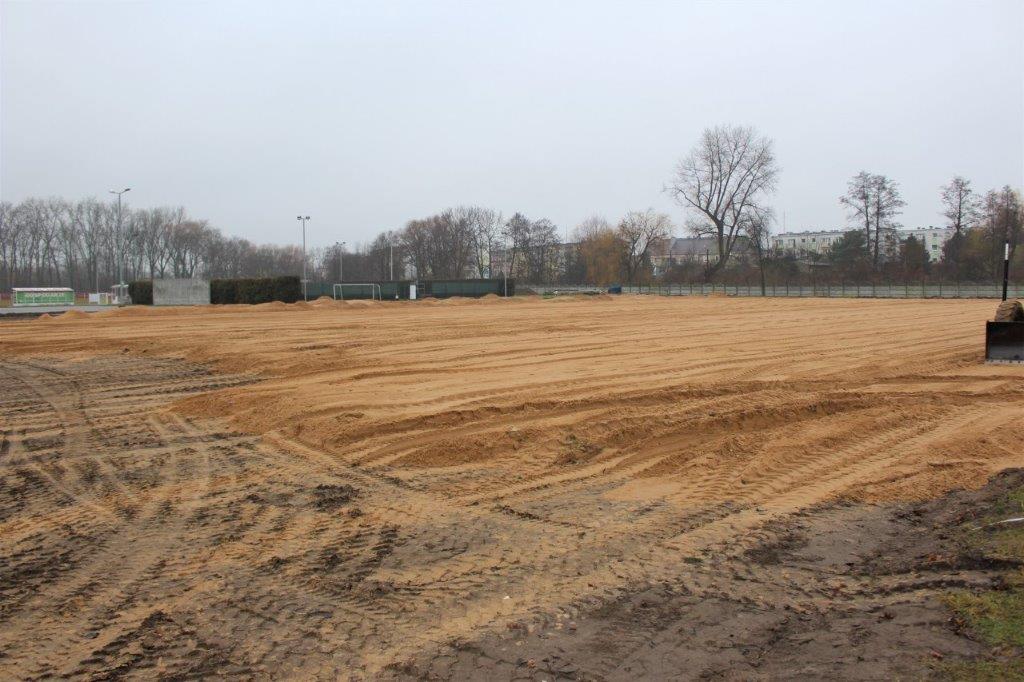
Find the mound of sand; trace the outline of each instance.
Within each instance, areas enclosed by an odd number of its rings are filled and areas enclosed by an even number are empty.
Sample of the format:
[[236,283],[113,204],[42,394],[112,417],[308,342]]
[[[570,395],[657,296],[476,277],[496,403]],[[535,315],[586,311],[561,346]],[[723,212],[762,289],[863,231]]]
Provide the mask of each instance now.
[[1017,322],[1024,321],[1024,306],[1020,300],[1008,300],[1003,302],[998,306],[994,317],[994,321],[999,322]]
[[287,304],[280,301],[272,301],[269,302],[258,304],[251,306],[252,309],[257,310],[282,310],[287,308]]
[[309,304],[310,307],[318,309],[322,309],[335,308],[339,306],[339,302],[328,296],[321,296]]
[[152,309],[146,306],[129,306],[125,307],[119,307],[109,313],[110,316],[117,317],[142,317],[149,316],[153,313]]
[[90,314],[80,310],[71,309],[67,311],[60,315],[60,319],[79,319],[88,318]]

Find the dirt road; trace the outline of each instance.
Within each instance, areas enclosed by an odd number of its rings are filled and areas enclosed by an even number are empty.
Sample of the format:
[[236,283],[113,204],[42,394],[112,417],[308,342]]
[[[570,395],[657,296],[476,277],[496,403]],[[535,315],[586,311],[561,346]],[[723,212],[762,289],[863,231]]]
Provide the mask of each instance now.
[[[563,666],[515,655],[537,632],[575,633],[586,615],[648,590],[684,585],[704,606],[713,597],[761,612],[823,613],[844,592],[743,558],[769,541],[774,523],[835,498],[875,504],[927,499],[959,486],[980,487],[991,473],[1024,463],[1024,368],[981,365],[984,320],[995,309],[990,301],[770,300],[603,298],[586,299],[270,305],[197,309],[134,309],[0,324],[0,544],[0,677],[226,674],[337,678],[469,674],[547,679],[631,677],[623,662],[649,644],[650,632],[615,630],[616,647],[562,654]],[[753,677],[755,657],[739,647],[727,669],[740,678]],[[702,611],[700,637],[725,624]],[[848,608],[874,608],[851,597]],[[733,568],[713,571],[719,557]],[[700,665],[679,675],[699,677]]]

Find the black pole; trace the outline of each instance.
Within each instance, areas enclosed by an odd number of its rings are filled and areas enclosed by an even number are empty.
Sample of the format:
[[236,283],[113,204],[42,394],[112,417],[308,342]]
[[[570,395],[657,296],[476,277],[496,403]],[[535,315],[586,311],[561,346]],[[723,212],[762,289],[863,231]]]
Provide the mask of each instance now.
[[1004,267],[1002,293],[1002,302],[1007,300],[1008,281],[1010,250],[1010,241],[1006,239],[1004,251]]

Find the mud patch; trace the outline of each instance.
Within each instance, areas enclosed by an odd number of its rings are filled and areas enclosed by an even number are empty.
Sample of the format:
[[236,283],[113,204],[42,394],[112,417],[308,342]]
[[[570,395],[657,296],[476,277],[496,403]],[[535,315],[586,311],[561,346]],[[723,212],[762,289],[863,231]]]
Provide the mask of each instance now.
[[387,670],[391,679],[480,679],[484,677],[546,680],[726,679],[733,680],[815,679],[923,679],[943,676],[951,661],[971,660],[985,655],[985,647],[957,627],[944,600],[950,588],[994,586],[1001,580],[998,566],[979,564],[949,530],[952,524],[977,517],[990,501],[1024,483],[1024,469],[1000,473],[982,491],[959,491],[937,500],[915,505],[864,505],[843,503],[821,506],[764,525],[738,546],[717,548],[694,564],[682,563],[676,581],[634,588],[610,600],[561,606],[537,619],[512,623],[506,631],[449,643],[446,648],[393,665]]
[[359,492],[355,487],[345,484],[341,485],[325,484],[319,484],[313,491],[314,506],[321,511],[331,511],[337,509],[346,505],[358,496]]

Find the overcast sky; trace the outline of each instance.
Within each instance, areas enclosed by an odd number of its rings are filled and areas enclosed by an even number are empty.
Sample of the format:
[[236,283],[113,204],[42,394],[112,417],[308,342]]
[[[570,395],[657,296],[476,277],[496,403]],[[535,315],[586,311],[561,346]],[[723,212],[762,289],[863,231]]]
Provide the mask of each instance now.
[[310,214],[310,243],[357,242],[451,205],[474,204],[551,219],[565,232],[593,213],[615,220],[627,211],[651,207],[668,212],[679,226],[684,214],[662,191],[679,157],[695,144],[703,128],[720,123],[750,124],[774,139],[783,175],[773,205],[790,230],[844,227],[845,215],[837,200],[850,176],[863,169],[889,175],[901,183],[908,206],[901,220],[907,226],[939,224],[938,188],[956,173],[971,178],[979,190],[1024,180],[1024,2],[644,2],[181,2],[0,2],[0,198],[15,202],[29,196],[100,197],[113,187],[133,187],[126,197],[135,206],[180,205],[228,233],[261,242],[296,242],[298,213]]

